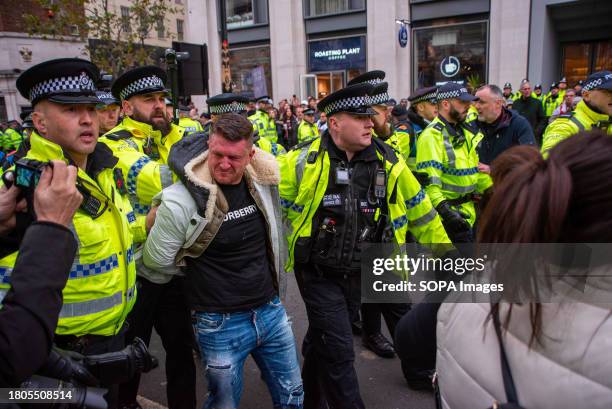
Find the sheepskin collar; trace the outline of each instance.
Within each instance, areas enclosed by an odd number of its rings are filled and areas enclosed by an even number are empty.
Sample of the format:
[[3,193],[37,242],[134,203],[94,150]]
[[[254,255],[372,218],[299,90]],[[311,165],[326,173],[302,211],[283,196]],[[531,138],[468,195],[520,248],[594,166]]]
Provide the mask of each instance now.
[[[210,219],[212,216],[217,197],[218,187],[211,174],[209,169],[207,160],[209,150],[205,151],[189,160],[184,168],[184,174],[186,179],[196,187],[204,189],[208,191],[208,197],[204,217]],[[280,173],[277,161],[274,156],[254,146],[255,153],[249,164],[246,168],[244,177],[250,189],[254,183],[265,186],[278,185],[280,182]]]

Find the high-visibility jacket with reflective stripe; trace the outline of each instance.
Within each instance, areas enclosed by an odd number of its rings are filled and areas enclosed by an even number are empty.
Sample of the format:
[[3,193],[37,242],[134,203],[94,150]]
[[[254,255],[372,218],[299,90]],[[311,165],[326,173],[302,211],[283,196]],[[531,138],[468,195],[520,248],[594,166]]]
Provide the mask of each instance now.
[[[101,204],[98,216],[94,218],[79,208],[75,214],[69,227],[73,232],[79,244],[78,250],[66,286],[63,291],[63,305],[56,330],[56,334],[80,336],[86,334],[109,336],[117,334],[123,324],[135,301],[136,292],[135,281],[136,276],[133,247],[133,234],[143,241],[146,234],[143,228],[137,232],[133,227],[135,217],[127,197],[120,194],[112,167],[103,167],[94,179],[82,170],[78,169],[78,176],[82,183]],[[61,147],[34,133],[30,137],[31,147],[25,158],[46,162],[55,159],[65,159]],[[10,275],[14,266],[18,253],[14,253],[0,259],[0,290],[7,291],[10,285]],[[102,161],[112,159],[110,166],[117,160],[105,149],[106,154]]]
[[259,136],[267,139],[273,142],[277,142],[278,136],[275,122],[271,120],[268,114],[259,110],[255,113],[247,118],[253,123],[253,129],[258,131]]
[[[410,154],[410,137],[409,133],[396,130],[389,138],[385,139],[379,138],[385,143],[390,146],[403,158],[406,163],[408,163]],[[373,130],[372,133],[373,137],[377,137],[376,133]]]
[[5,151],[9,152],[17,149],[21,143],[24,139],[23,135],[13,129],[9,127],[4,132],[4,139],[3,146]]
[[179,119],[179,126],[185,129],[185,134],[187,134],[195,132],[202,132],[203,128],[200,122],[187,117],[184,117]]
[[[455,137],[450,135],[445,123],[437,116],[419,136],[417,143],[417,171],[428,174],[429,180],[426,190],[434,206],[438,206],[444,200],[455,199],[474,193],[482,193],[493,184],[489,175],[478,171],[478,156],[476,148],[483,135],[475,128],[466,123],[460,128],[465,140],[460,146],[454,147],[453,142],[457,142]],[[475,218],[475,209],[474,204],[471,200],[459,205],[469,216],[469,222],[473,225]]]
[[[295,244],[298,239],[309,237],[314,234],[312,221],[326,191],[329,177],[330,161],[327,151],[319,149],[322,138],[329,138],[327,131],[321,138],[317,138],[290,151],[279,160],[282,175],[279,187],[283,215],[290,230],[288,237],[289,255],[287,271],[293,269]],[[393,231],[394,242],[399,245],[405,243],[408,230],[421,244],[431,244],[450,243],[439,217],[426,194],[400,157],[379,141],[373,140],[377,145],[377,155],[383,164],[387,175],[387,186],[386,191],[389,214],[389,225]]]
[[467,122],[469,123],[477,120],[478,118],[478,112],[475,106],[474,105],[470,105],[468,109],[468,112],[466,116],[465,122]]
[[575,110],[570,114],[560,116],[548,125],[543,136],[542,153],[546,156],[551,148],[560,142],[584,130],[588,131],[594,128],[599,128],[609,135],[612,135],[612,125],[610,125],[610,117],[596,112],[589,108],[584,101],[580,101],[577,105]]
[[552,116],[552,115],[556,108],[560,106],[562,104],[563,100],[563,99],[560,94],[555,98],[553,98],[550,94],[544,98],[542,102],[544,111],[546,116],[548,117]]
[[297,135],[298,139],[298,143],[300,143],[319,137],[319,132],[318,128],[315,124],[311,124],[304,120],[302,120],[298,127]]
[[[118,166],[122,169],[125,176],[126,187],[135,211],[137,215],[144,215],[149,212],[152,198],[164,188],[170,186],[174,181],[174,177],[167,164],[168,155],[172,145],[183,137],[185,131],[182,127],[172,124],[171,132],[163,138],[161,132],[153,129],[150,125],[125,117],[121,123],[101,137],[100,141],[110,147],[114,154],[119,160]],[[111,135],[116,135],[122,131],[128,132],[133,136],[115,140]]]
[[261,149],[277,157],[280,155],[287,153],[284,147],[278,143],[272,142],[265,138],[258,138],[255,145]]

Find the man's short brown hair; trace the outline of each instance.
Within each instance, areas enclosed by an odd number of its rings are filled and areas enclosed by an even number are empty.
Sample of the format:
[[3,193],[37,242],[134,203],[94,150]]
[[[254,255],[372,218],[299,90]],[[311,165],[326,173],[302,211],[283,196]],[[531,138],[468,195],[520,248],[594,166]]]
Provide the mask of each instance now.
[[243,140],[247,140],[252,142],[253,126],[251,122],[244,116],[236,113],[227,113],[219,116],[216,122],[212,127],[211,134],[217,134],[229,141],[236,142]]

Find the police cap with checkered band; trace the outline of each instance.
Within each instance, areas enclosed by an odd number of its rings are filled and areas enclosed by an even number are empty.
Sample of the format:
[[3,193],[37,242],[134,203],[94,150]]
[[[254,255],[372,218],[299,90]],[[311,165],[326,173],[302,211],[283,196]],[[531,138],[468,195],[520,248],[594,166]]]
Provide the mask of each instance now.
[[63,58],[43,62],[28,69],[19,76],[16,83],[17,88],[22,96],[31,101],[32,106],[43,100],[47,100],[62,104],[95,104],[99,102],[95,93],[96,89],[95,84],[99,77],[99,69],[92,63],[83,59],[69,58]]
[[584,83],[582,91],[603,90],[612,90],[612,71],[602,71],[596,72],[590,75]]
[[410,95],[408,99],[413,106],[421,102],[429,102],[434,104],[436,103],[437,89],[436,85],[431,87],[426,87],[417,89],[414,93]]
[[249,98],[233,93],[222,93],[209,98],[206,101],[209,108],[209,113],[217,115],[228,113],[241,113],[246,111],[246,105],[249,101]]
[[478,98],[470,94],[465,86],[458,84],[454,82],[448,82],[440,87],[439,86],[436,99],[439,102],[443,100],[456,99],[461,100],[459,101],[469,102],[477,100]]
[[327,96],[319,102],[317,106],[319,111],[326,113],[327,117],[337,113],[344,112],[354,115],[358,115],[369,116],[378,114],[371,107],[371,100],[370,95],[374,86],[367,83],[361,83],[350,85]]
[[387,74],[381,70],[372,70],[358,76],[349,81],[347,85],[351,85],[363,83],[367,83],[372,85],[376,85],[382,82]]
[[112,93],[117,99],[126,100],[133,96],[146,94],[150,93],[161,92],[168,95],[168,91],[165,86],[167,79],[166,73],[161,68],[154,66],[145,66],[132,69],[126,72],[116,79],[111,88]]
[[370,101],[371,105],[385,105],[389,103],[390,99],[388,92],[388,82],[381,82],[381,83],[374,85],[370,94]]

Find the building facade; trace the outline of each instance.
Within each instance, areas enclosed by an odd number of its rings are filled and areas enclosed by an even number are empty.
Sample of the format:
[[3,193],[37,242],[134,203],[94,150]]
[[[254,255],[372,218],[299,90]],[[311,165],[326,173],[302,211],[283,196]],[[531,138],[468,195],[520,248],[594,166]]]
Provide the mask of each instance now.
[[[406,97],[416,88],[455,81],[471,85],[511,82],[516,90],[522,79],[528,78],[534,83],[542,83],[545,88],[565,75],[570,86],[590,73],[602,69],[612,69],[612,3],[593,0],[262,0],[212,0],[206,3],[207,13],[199,14],[190,8],[194,0],[189,0],[190,18],[205,23],[210,71],[209,85],[211,94],[221,92],[220,68],[220,9],[224,1],[231,59],[232,79],[235,91],[254,96],[269,95],[276,99],[296,97],[303,99],[310,95],[320,98],[344,86],[353,77],[368,70],[379,69],[386,71],[390,94],[396,98]],[[406,29],[403,41],[399,41],[403,22]],[[198,34],[198,41],[204,41],[204,36]],[[188,32],[185,41],[192,42]]]

